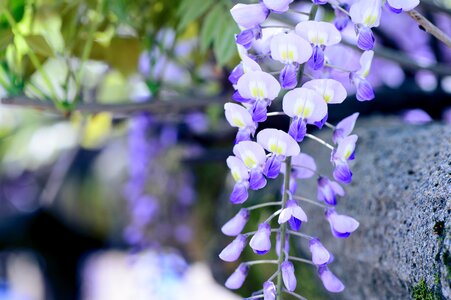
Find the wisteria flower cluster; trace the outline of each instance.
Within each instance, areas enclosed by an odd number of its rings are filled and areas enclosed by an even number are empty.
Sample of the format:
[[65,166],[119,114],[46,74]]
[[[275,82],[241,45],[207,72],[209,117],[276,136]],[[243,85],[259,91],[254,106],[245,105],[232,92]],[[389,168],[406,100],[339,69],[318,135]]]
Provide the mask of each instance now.
[[[366,101],[374,99],[373,88],[367,79],[371,66],[375,41],[372,29],[379,26],[383,2],[379,0],[358,0],[347,3],[323,0],[313,0],[308,13],[300,13],[309,16],[292,27],[272,25],[270,15],[275,13],[279,19],[288,13],[299,12],[290,9],[293,0],[277,1],[263,0],[255,4],[237,4],[231,10],[232,17],[242,30],[235,38],[241,61],[228,78],[236,90],[232,97],[237,103],[225,103],[225,116],[230,125],[238,129],[232,155],[226,159],[235,183],[230,199],[233,204],[244,204],[249,196],[249,190],[259,190],[265,187],[269,181],[283,175],[282,201],[262,203],[242,209],[222,227],[223,234],[236,238],[218,255],[223,261],[237,262],[247,243],[257,255],[265,255],[273,249],[271,235],[275,234],[277,260],[258,260],[241,263],[225,284],[229,289],[238,289],[243,285],[250,267],[256,264],[276,264],[276,271],[250,299],[281,299],[283,292],[305,299],[296,292],[297,283],[294,263],[305,263],[316,266],[318,275],[327,291],[334,293],[344,291],[344,285],[329,268],[334,256],[324,247],[319,238],[299,232],[304,222],[308,222],[308,216],[302,208],[303,204],[320,206],[335,238],[346,238],[359,227],[359,221],[336,211],[337,199],[346,194],[341,184],[348,184],[353,180],[349,162],[354,160],[357,136],[352,132],[359,114],[355,113],[347,117],[334,126],[328,122],[328,106],[341,103],[349,96],[342,75],[347,74],[347,80],[353,85],[357,100]],[[355,45],[363,51],[357,69],[349,70],[333,64],[333,58],[346,55],[340,44],[342,40],[342,30],[350,24],[355,24]],[[330,149],[330,161],[333,167],[332,177],[318,173],[314,158],[301,151],[300,144],[306,137]],[[253,232],[243,233],[251,214],[258,208],[273,206],[278,209]],[[292,256],[289,247],[290,238],[305,238],[311,253],[311,259]],[[297,192],[298,181],[317,176],[317,199],[313,200]],[[290,126],[285,130],[268,128],[258,131],[259,124],[266,121],[270,116],[286,116],[290,118]],[[395,13],[412,9],[418,4],[418,0],[391,0],[384,3],[389,10]],[[317,7],[325,6],[335,12],[335,19],[332,23],[316,20]],[[310,133],[309,128],[332,130],[331,144]],[[283,111],[268,111],[273,101],[281,97]],[[277,216],[279,223],[275,226],[270,222]],[[333,71],[342,72],[341,76],[335,76]]]

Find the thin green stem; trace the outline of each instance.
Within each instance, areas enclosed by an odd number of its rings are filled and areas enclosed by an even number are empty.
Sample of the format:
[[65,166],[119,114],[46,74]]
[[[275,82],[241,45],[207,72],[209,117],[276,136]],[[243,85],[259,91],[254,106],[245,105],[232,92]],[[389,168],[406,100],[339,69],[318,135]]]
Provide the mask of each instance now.
[[297,195],[293,196],[293,199],[303,201],[326,209],[329,208],[329,207],[323,204],[319,203],[318,202],[301,196],[295,196]]
[[329,129],[335,130],[336,126],[332,125],[331,123],[325,122],[326,127],[331,128]]
[[283,206],[284,208],[285,206],[286,205],[282,202],[281,201],[282,205],[281,203],[282,208],[273,213],[272,215],[268,217],[265,221],[265,223],[269,223],[272,219],[278,215],[279,215],[282,210]]
[[304,12],[298,11],[291,9],[289,9],[288,12],[295,13],[295,14],[299,14],[307,16],[310,16],[310,13],[308,12]]
[[316,265],[311,261],[306,259],[290,256],[289,255],[288,260],[300,262],[312,265]]
[[251,266],[259,264],[276,264],[279,262],[276,260],[257,260],[253,261],[250,261],[243,263],[249,266]]
[[304,136],[307,137],[318,142],[319,143],[327,147],[332,150],[334,150],[334,147],[323,140],[311,134],[308,133]]
[[326,63],[325,62],[324,66],[334,69],[338,70],[342,72],[349,73],[353,72],[352,71],[339,66],[333,65]]
[[313,239],[313,237],[302,233],[290,230],[288,230],[288,234],[296,236],[309,240]]
[[[248,232],[241,235],[243,235],[247,237],[251,236],[252,235],[253,235],[259,231],[250,231],[252,232]],[[271,233],[279,232],[279,229],[271,229]]]
[[269,202],[255,205],[245,208],[250,211],[250,210],[254,210],[260,208],[270,206],[276,206],[281,205],[282,202],[278,201],[280,202]]
[[283,112],[271,112],[267,113],[268,118],[269,117],[272,116],[276,116],[285,115],[285,116],[287,115]]

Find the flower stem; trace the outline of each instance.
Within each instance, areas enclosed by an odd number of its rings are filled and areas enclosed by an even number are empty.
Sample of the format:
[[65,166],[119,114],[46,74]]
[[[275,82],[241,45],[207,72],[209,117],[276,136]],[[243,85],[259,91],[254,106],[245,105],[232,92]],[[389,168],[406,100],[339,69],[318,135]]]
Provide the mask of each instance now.
[[282,204],[282,202],[280,201],[278,202],[270,202],[254,205],[247,208],[246,209],[250,211],[256,209],[269,206],[277,206]]
[[326,208],[327,210],[328,206],[325,205],[317,202],[317,201],[312,200],[301,196],[297,196],[295,195],[294,194],[293,199],[302,201],[307,202],[314,205],[318,206],[322,208]]
[[433,24],[426,18],[420,13],[416,10],[411,10],[406,12],[413,20],[423,27],[425,31],[429,33],[442,42],[449,48],[451,48],[451,37],[437,27]]
[[245,262],[245,264],[250,266],[260,264],[276,264],[279,262],[276,260],[254,260],[256,261],[251,261]]
[[282,208],[278,210],[275,212],[265,220],[265,223],[269,223],[272,219],[278,215],[279,215],[282,210],[283,207],[285,207],[285,205],[282,201]]
[[[249,232],[242,234],[247,237],[248,237],[258,232],[256,231],[253,231]],[[271,229],[271,233],[278,232],[279,232],[279,229]]]
[[267,113],[268,118],[270,116],[274,116],[285,115],[285,113],[283,112],[271,112]]
[[305,136],[311,139],[316,141],[332,150],[334,150],[334,147],[323,140],[311,134],[307,133]]
[[315,264],[311,261],[306,259],[290,256],[289,255],[288,259],[294,261],[305,263],[312,265],[313,265]]
[[325,123],[326,127],[331,128],[329,129],[335,130],[336,127],[330,123],[326,122]]
[[313,239],[313,237],[302,233],[290,230],[288,230],[288,234],[293,235],[304,238],[305,239],[309,240]]

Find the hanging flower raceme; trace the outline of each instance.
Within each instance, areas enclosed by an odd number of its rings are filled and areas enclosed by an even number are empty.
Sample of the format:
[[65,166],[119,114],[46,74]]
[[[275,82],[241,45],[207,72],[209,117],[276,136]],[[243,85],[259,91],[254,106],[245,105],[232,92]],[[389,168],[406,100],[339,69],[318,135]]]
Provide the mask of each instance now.
[[285,94],[283,101],[283,109],[284,113],[293,119],[289,129],[289,133],[295,140],[299,142],[303,140],[306,133],[306,124],[315,124],[316,122],[320,122],[327,116],[327,105],[320,94],[313,90],[302,87],[294,89]]
[[247,109],[240,105],[232,103],[226,103],[224,106],[226,119],[232,127],[238,127],[238,132],[234,143],[238,143],[242,141],[251,140],[251,136],[255,133],[256,128],[256,124],[252,119],[251,115]]
[[236,35],[236,40],[237,44],[243,45],[247,50],[251,45],[253,40],[261,37],[261,31],[260,24],[265,21],[268,16],[270,12],[262,2],[257,4],[236,4],[230,11],[231,14],[236,23],[243,29],[240,34]]
[[358,36],[357,45],[360,49],[365,50],[370,50],[374,48],[375,39],[371,28],[378,27],[380,23],[381,11],[381,0],[359,0],[352,5],[349,12],[352,20],[356,25],[356,29]]
[[271,153],[266,162],[264,169],[264,174],[269,178],[275,178],[279,175],[282,161],[288,156],[294,156],[300,153],[300,149],[298,144],[296,142],[290,135],[285,132],[281,130],[273,129],[264,129],[257,134],[257,142],[262,145],[264,149]]
[[315,70],[321,69],[324,64],[324,53],[325,47],[330,46],[337,44],[341,41],[341,36],[340,32],[336,29],[334,25],[326,22],[316,21],[303,21],[296,25],[296,33],[311,43],[313,47],[312,55],[309,61],[309,65]]
[[266,162],[266,157],[265,152],[261,145],[255,142],[251,141],[244,141],[235,145],[233,149],[234,154],[242,161],[249,172],[249,187],[254,190],[262,189],[266,184],[266,180],[263,174],[263,172]]
[[374,51],[365,51],[362,55],[360,59],[360,69],[350,74],[350,78],[352,82],[356,88],[356,94],[357,100],[362,101],[366,101],[374,99],[374,92],[372,86],[366,78],[368,76],[371,66],[372,60],[374,55]]
[[312,47],[307,41],[294,33],[291,32],[287,33],[281,33],[272,37],[270,47],[272,60],[273,59],[286,65],[282,70],[279,78],[282,88],[287,89],[291,89],[297,86],[297,77],[298,65],[306,62],[312,56]]
[[253,121],[258,122],[264,122],[267,118],[267,108],[278,95],[281,88],[279,82],[270,74],[260,71],[250,71],[241,76],[237,83],[237,92],[238,92],[242,102],[252,105],[251,112]]

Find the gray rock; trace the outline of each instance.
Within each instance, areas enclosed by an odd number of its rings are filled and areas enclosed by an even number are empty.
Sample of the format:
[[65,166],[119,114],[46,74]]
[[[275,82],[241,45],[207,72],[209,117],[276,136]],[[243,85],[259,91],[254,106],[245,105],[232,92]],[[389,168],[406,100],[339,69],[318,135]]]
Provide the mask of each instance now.
[[[355,131],[359,136],[356,159],[352,166],[354,177],[353,183],[346,187],[347,195],[338,202],[337,211],[354,217],[361,223],[359,229],[346,240],[335,239],[331,236],[328,224],[321,218],[311,216],[304,228],[322,238],[323,243],[334,253],[336,260],[330,267],[346,284],[346,290],[340,295],[333,295],[331,299],[384,299],[411,299],[416,292],[418,299],[451,299],[451,130],[451,126],[437,123],[419,126],[403,124],[393,119],[380,118],[360,119]],[[316,158],[322,157],[319,169],[323,172],[330,172],[327,159],[331,153],[326,150],[319,153],[317,144],[313,141],[308,143],[302,148],[303,152],[316,154]],[[316,190],[306,188],[303,192],[312,195]],[[426,293],[434,297],[424,298]]]

